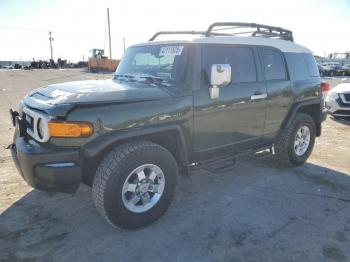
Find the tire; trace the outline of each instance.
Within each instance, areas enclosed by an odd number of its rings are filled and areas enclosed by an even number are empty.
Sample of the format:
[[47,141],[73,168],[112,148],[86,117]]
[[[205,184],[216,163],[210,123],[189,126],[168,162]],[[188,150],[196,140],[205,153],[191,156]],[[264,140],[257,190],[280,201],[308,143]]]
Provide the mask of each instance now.
[[[302,113],[298,113],[288,128],[284,129],[281,129],[274,146],[274,149],[277,160],[282,164],[288,166],[295,166],[303,164],[307,160],[311,153],[313,149],[315,141],[316,133],[315,123],[313,119],[310,115]],[[305,129],[309,129],[310,136],[308,145],[305,152],[299,151],[298,153],[303,153],[298,155],[295,146],[297,134],[297,132],[301,130],[302,126]]]
[[[112,226],[127,229],[132,229],[145,226],[155,221],[163,215],[170,205],[174,197],[176,189],[178,176],[178,169],[176,161],[170,152],[161,146],[148,141],[136,141],[123,144],[117,147],[107,154],[100,164],[96,172],[92,188],[92,195],[94,203],[99,212]],[[141,190],[141,186],[137,186],[134,192],[128,192],[124,193],[125,185],[131,179],[135,176],[136,184],[141,184],[138,173],[132,173],[136,170],[145,168],[143,172],[145,178],[142,181],[149,178],[151,174],[146,174],[146,168],[149,166],[159,168],[157,172],[162,173],[162,180],[163,189],[162,193],[154,205],[154,201],[148,202],[145,206],[153,205],[151,208],[143,212],[135,211],[136,208],[143,209],[143,198],[138,202],[134,204],[135,210],[130,210],[130,206],[134,206],[126,199],[128,193],[132,194],[136,198],[138,194],[148,194],[149,199],[153,199],[156,194],[148,191],[141,193],[136,190]],[[157,176],[154,180],[162,181]]]

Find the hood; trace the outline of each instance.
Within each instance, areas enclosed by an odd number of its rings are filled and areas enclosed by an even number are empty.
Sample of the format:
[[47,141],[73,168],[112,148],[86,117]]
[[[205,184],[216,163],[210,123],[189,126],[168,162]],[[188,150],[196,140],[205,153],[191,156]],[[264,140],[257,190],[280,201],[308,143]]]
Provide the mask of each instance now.
[[45,111],[49,114],[54,115],[64,115],[69,110],[78,105],[94,105],[106,103],[122,103],[142,101],[155,100],[172,97],[170,94],[157,87],[143,84],[141,83],[121,83],[111,79],[107,80],[96,80],[76,81],[50,85],[35,90],[31,92],[23,99],[23,103],[30,107]]
[[332,89],[331,88],[331,92],[342,93],[350,93],[350,83],[343,83],[338,85]]

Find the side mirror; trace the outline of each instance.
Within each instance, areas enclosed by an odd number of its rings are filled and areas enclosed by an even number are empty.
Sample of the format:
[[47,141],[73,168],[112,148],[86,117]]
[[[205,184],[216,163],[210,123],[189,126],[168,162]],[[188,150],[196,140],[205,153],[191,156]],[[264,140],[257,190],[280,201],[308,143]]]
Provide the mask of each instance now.
[[212,87],[210,89],[210,95],[211,99],[218,99],[219,97],[219,86],[223,86],[228,85],[231,81],[231,66],[228,64],[213,64],[211,68],[211,83]]

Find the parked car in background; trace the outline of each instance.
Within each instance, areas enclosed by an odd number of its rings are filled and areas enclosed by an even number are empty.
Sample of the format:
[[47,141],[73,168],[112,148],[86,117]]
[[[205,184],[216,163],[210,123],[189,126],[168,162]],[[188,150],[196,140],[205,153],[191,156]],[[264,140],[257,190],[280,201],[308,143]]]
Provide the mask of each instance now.
[[326,69],[326,67],[325,69],[322,65],[318,64],[317,64],[319,72],[319,74],[321,77],[326,76],[327,76],[327,72],[328,73]]
[[335,87],[330,91],[328,93],[325,100],[327,110],[333,117],[338,118],[346,118],[350,117],[350,82],[348,78],[347,80],[340,84]]
[[8,65],[10,66],[5,66],[2,68],[9,69],[14,69],[14,66],[12,65]]
[[342,65],[338,62],[325,62],[321,63],[322,66],[327,67],[333,67]]
[[322,66],[323,71],[323,75],[321,76],[334,76],[339,75],[344,76],[346,75],[345,71],[346,71],[345,69],[340,63],[336,62],[325,62],[320,64],[320,66]]
[[345,71],[345,75],[350,76],[350,64],[345,64],[343,67]]
[[336,75],[334,66],[326,65],[322,65],[324,72],[323,71],[324,75],[325,76],[329,76],[331,77]]
[[346,75],[346,71],[344,66],[338,65],[337,65],[333,67],[334,75],[346,76],[344,75]]

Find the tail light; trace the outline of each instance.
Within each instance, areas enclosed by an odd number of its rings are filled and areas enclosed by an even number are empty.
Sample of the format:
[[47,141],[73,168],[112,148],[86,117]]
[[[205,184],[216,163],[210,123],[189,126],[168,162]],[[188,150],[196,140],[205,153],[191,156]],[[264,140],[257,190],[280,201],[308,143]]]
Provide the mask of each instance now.
[[321,86],[321,91],[324,95],[326,93],[330,90],[330,86],[328,82],[322,82],[320,88]]

